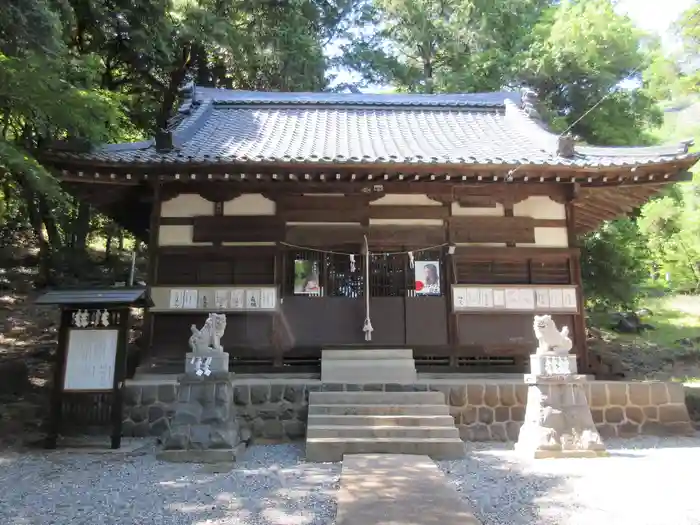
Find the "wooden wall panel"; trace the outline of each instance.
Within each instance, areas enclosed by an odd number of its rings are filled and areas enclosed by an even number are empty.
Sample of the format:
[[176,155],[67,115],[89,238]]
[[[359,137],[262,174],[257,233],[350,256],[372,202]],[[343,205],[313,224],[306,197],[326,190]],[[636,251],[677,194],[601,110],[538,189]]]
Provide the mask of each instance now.
[[449,218],[450,239],[456,243],[477,243],[496,242],[535,243],[534,224],[527,219],[511,217],[482,217],[461,216]]
[[341,225],[335,226],[309,225],[295,225],[293,226],[287,226],[285,237],[286,242],[300,246],[319,247],[331,247],[350,244],[359,244],[363,242],[364,228],[360,226]]
[[[462,314],[457,316],[459,344],[499,348],[504,352],[510,347],[514,350],[514,354],[525,352],[524,356],[533,353],[537,345],[532,326],[533,318],[531,314]],[[559,329],[566,325],[572,331],[574,315],[552,315],[553,319]]]
[[195,249],[182,253],[161,253],[158,259],[157,273],[154,285],[215,285],[219,284],[232,285],[255,285],[274,284],[274,272],[275,252],[264,247],[246,247],[246,251],[232,251],[224,249],[212,252]]
[[283,223],[278,217],[270,216],[200,216],[194,218],[193,227],[193,242],[272,242],[282,240],[284,233]]
[[449,215],[449,208],[446,206],[415,206],[405,205],[375,205],[369,207],[369,218],[374,219],[446,219]]
[[[225,350],[230,353],[231,357],[235,357],[238,349],[267,349],[269,353],[273,354],[272,332],[273,314],[227,314],[227,328],[221,342]],[[200,329],[208,316],[204,313],[200,314],[157,314],[153,314],[154,320],[153,355],[158,358],[171,357],[178,357],[184,360],[185,354],[189,351],[188,340],[191,334],[190,327],[193,323]]]
[[423,248],[441,244],[446,242],[446,231],[444,227],[440,226],[408,226],[381,225],[377,226],[370,226],[368,230],[368,239],[370,243],[370,247],[382,247],[403,246],[409,248]]

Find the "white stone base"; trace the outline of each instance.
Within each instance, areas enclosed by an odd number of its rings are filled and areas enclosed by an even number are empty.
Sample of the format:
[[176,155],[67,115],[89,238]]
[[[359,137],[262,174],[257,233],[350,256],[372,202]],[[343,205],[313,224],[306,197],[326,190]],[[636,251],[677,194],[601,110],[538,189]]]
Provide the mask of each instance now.
[[555,356],[532,355],[531,361],[536,368],[554,371],[554,374],[527,374],[524,381],[529,385],[525,417],[525,421],[520,430],[518,441],[515,448],[518,452],[530,458],[599,457],[607,455],[604,444],[594,424],[583,385],[588,381],[584,375],[556,373],[571,366],[568,358],[557,358],[555,363],[546,363]]
[[219,375],[229,372],[229,354],[225,352],[212,351],[210,352],[186,353],[185,370],[185,375],[196,375],[196,369],[195,364],[192,360],[200,357],[203,363],[206,358],[211,358],[211,361],[209,365],[209,370],[211,370],[212,374]]
[[577,360],[575,355],[568,355],[562,356],[552,352],[541,354],[532,354],[530,357],[530,371],[531,375],[539,376],[544,375],[577,374]]

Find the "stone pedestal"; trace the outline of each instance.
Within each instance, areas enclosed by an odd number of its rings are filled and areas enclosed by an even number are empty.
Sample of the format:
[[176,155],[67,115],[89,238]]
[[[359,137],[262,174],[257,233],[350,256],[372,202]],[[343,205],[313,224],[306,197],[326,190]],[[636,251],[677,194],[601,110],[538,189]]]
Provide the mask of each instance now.
[[233,462],[245,448],[245,442],[249,437],[249,432],[241,428],[233,403],[233,388],[227,371],[218,371],[207,377],[193,374],[186,374],[179,380],[178,397],[170,429],[164,439],[164,449],[159,453],[158,458],[170,461],[208,463]]
[[533,373],[525,375],[525,381],[528,385],[528,391],[525,420],[520,430],[516,450],[525,455],[536,458],[584,457],[598,457],[607,455],[604,445],[594,423],[584,389],[587,380],[586,376],[576,374],[575,356],[559,356],[555,354],[531,355],[531,365]]
[[197,359],[199,359],[200,366],[208,359],[210,359],[208,367],[212,376],[220,376],[229,374],[229,354],[225,352],[213,351],[204,352],[200,351],[195,353],[191,352],[186,354],[185,369],[185,375],[196,375],[197,369]]

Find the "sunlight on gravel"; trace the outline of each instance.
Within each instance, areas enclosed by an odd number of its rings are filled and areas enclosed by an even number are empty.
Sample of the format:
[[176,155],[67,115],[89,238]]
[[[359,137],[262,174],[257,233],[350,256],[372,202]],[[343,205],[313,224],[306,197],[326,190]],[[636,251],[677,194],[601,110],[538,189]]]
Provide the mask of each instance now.
[[700,499],[697,495],[697,477],[695,465],[700,465],[700,436],[693,438],[668,438],[642,437],[625,440],[610,440],[606,442],[611,457],[591,459],[523,460],[505,445],[487,444],[473,444],[469,446],[470,457],[465,461],[437,462],[458,491],[469,500],[484,525],[594,525],[700,525]]
[[[262,445],[252,447],[235,467],[162,463],[151,454],[125,456],[35,452],[31,453],[0,452],[0,525],[95,525],[105,524],[134,525],[334,525],[336,500],[341,464],[305,464],[302,445]],[[470,444],[468,457],[463,460],[437,462],[450,482],[471,504],[484,525],[700,525],[700,500],[696,493],[696,465],[700,465],[700,435],[696,438],[641,438],[607,441],[610,458],[532,461],[520,458],[505,444]]]

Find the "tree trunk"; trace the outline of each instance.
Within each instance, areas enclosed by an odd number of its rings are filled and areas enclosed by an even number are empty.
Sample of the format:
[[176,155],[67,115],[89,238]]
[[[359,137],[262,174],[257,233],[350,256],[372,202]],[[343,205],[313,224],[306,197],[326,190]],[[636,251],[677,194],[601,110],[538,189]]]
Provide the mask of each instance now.
[[113,234],[110,227],[110,230],[107,236],[105,243],[105,257],[104,259],[105,263],[109,262],[111,258],[111,251],[113,236]]
[[118,249],[121,254],[124,250],[125,237],[123,228],[120,227],[118,230]]
[[90,225],[92,217],[92,210],[90,205],[84,201],[78,201],[77,216],[76,220],[73,226],[74,246],[76,252],[85,252],[87,247],[87,240],[90,230]]
[[51,276],[51,247],[49,241],[46,236],[44,225],[37,202],[37,196],[25,180],[19,179],[19,184],[24,202],[31,224],[36,236],[39,248],[38,258],[39,258],[37,282],[36,283],[37,287],[41,287],[50,285],[52,281]]

